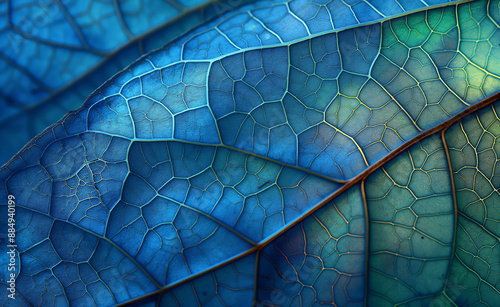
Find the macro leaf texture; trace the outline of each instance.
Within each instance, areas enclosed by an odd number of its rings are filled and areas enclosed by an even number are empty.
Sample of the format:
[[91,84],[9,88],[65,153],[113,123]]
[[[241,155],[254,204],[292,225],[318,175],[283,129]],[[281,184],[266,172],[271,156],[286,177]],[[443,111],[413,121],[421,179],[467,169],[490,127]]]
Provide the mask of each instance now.
[[[15,197],[15,253],[9,253],[10,237],[2,233],[0,248],[2,269],[15,262],[15,301],[8,297],[11,284],[5,268],[0,300],[6,306],[109,306],[118,304],[144,306],[353,306],[495,306],[500,299],[500,172],[499,145],[500,127],[500,1],[345,1],[313,2],[276,0],[237,5],[200,26],[195,22],[192,30],[143,56],[96,89],[77,111],[71,111],[32,140],[0,170],[1,227],[8,229],[8,195]],[[151,28],[136,20],[137,27],[134,36]]]
[[78,109],[87,96],[114,74],[121,70],[142,55],[165,44],[190,29],[211,20],[224,12],[244,4],[246,0],[217,1],[211,0],[166,1],[160,0],[119,1],[111,0],[103,1],[83,0],[79,1],[59,0],[40,0],[36,1],[0,1],[0,67],[3,73],[0,79],[1,88],[0,93],[0,139],[5,146],[0,153],[0,164],[4,164],[31,139],[62,117],[69,111]]

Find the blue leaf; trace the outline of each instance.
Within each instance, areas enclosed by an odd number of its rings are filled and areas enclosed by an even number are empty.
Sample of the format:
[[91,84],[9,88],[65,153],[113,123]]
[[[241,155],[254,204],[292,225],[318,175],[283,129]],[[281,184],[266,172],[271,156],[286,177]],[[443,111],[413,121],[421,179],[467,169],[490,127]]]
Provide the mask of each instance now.
[[[0,238],[0,262],[6,269],[1,279],[3,303],[17,305],[89,305],[106,306],[118,304],[203,306],[236,305],[278,306],[330,304],[341,305],[493,305],[500,299],[499,258],[499,182],[496,170],[500,124],[498,105],[500,85],[498,67],[500,11],[497,0],[446,4],[411,13],[428,3],[400,1],[334,1],[326,3],[263,1],[241,6],[197,27],[132,63],[92,93],[79,110],[72,111],[31,141],[0,170],[1,226],[9,231]],[[134,3],[124,3],[118,16],[107,3],[88,15],[99,16],[97,24],[82,18],[73,22],[89,25],[63,42],[77,44],[99,25],[116,26],[116,36],[95,38],[86,43],[105,50],[149,29],[134,12]],[[165,17],[148,7],[153,23]],[[35,33],[38,40],[60,38],[42,32]],[[16,14],[32,7],[19,5]],[[41,71],[45,62],[32,67]],[[12,290],[16,301],[7,296]]]

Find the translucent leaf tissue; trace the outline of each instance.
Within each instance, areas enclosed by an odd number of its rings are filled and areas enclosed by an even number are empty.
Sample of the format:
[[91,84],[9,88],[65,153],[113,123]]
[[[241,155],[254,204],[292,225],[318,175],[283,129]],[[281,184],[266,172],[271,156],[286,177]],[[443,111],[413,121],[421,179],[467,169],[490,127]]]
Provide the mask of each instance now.
[[12,1],[0,2],[0,118],[3,166],[0,170],[0,303],[6,306],[418,306],[496,306],[500,300],[500,98],[500,4],[499,0],[454,1],[436,0],[226,1],[94,1]]

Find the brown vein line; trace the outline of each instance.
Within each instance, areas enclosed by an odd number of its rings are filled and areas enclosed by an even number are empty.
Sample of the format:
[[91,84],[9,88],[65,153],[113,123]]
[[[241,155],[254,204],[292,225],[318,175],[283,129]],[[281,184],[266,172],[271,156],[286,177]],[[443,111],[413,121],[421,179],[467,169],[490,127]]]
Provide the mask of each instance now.
[[205,274],[213,271],[246,256],[254,252],[258,252],[284,233],[298,224],[338,196],[356,184],[363,181],[367,177],[386,163],[415,144],[432,135],[446,129],[463,118],[487,106],[500,99],[500,92],[498,92],[471,106],[459,113],[438,125],[422,132],[397,148],[386,156],[369,167],[364,171],[349,181],[339,189],[301,215],[301,216],[250,249],[204,270],[179,280],[156,291],[128,301],[121,303],[115,306],[125,306],[167,291],[186,282],[190,281]]
[[256,247],[265,246],[285,232],[312,214],[324,205],[359,182],[367,178],[371,174],[386,163],[415,144],[436,133],[451,126],[465,117],[494,102],[500,99],[500,91],[477,103],[457,114],[449,119],[434,127],[424,131],[411,139],[369,167],[364,171],[346,183],[346,184],[319,203],[311,208],[295,220],[265,240]]
[[369,279],[368,275],[369,267],[369,238],[370,240],[369,231],[369,213],[367,204],[367,200],[365,190],[365,180],[361,180],[361,189],[362,199],[365,216],[365,270],[364,301],[364,306],[367,306],[368,290],[368,285]]
[[[147,294],[117,305],[115,306],[126,306],[130,304],[135,303],[156,295],[161,294],[175,287],[191,281],[197,278],[206,274],[214,271],[230,263],[232,263],[249,255],[257,250],[260,250],[261,246],[257,246],[250,249],[242,253],[236,255],[207,269],[188,276],[188,277],[181,279],[162,288],[153,292]],[[260,256],[257,252],[256,257]]]
[[457,231],[458,223],[458,210],[456,192],[454,179],[453,172],[449,150],[448,146],[446,141],[445,134],[449,126],[444,128],[441,133],[441,137],[445,153],[449,171],[451,188],[452,190],[453,203],[454,213],[454,224],[452,249],[447,273],[444,287],[442,293],[446,295],[446,291],[451,273],[453,260],[454,259],[456,242]]

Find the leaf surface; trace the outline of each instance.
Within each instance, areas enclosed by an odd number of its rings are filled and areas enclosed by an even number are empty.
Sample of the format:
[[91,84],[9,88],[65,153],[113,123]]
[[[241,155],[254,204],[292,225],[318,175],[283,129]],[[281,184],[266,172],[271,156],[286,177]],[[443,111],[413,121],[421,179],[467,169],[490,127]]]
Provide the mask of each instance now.
[[[500,130],[498,114],[500,14],[498,2],[485,0],[447,5],[380,21],[341,30],[300,16],[308,9],[294,10],[294,4],[259,4],[202,27],[135,62],[95,91],[78,111],[73,111],[34,139],[0,171],[2,199],[15,195],[18,262],[17,292],[19,305],[110,305],[129,302],[168,305],[234,305],[243,301],[251,305],[303,305],[326,304],[346,305],[493,304],[499,297],[499,213],[496,139]],[[233,26],[237,19],[247,25],[257,21],[256,27]],[[374,2],[360,19],[376,8]],[[285,23],[297,31],[282,30]]]

